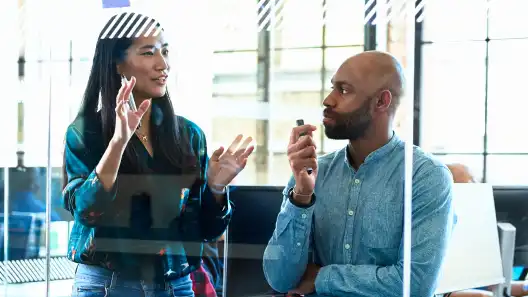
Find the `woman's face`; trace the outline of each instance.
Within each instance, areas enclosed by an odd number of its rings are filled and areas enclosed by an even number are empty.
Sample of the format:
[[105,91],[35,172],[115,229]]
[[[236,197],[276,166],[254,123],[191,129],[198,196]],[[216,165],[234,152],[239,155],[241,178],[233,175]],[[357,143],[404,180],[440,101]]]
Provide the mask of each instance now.
[[133,76],[136,78],[136,84],[133,90],[133,93],[136,99],[147,99],[164,96],[166,92],[166,86],[169,70],[168,44],[165,40],[162,32],[156,36],[151,36],[145,37],[142,35],[133,42],[126,52],[126,57],[124,61],[117,66],[118,73],[123,74],[129,79]]

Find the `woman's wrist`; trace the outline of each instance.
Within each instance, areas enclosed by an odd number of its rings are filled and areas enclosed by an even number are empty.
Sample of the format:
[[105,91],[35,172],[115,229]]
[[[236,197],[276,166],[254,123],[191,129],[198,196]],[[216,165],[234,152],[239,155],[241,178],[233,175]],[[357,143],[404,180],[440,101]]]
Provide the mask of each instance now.
[[110,141],[109,146],[113,149],[120,150],[124,152],[125,149],[127,144],[127,141],[120,139],[115,138],[117,137],[112,137],[112,139]]
[[215,195],[225,195],[226,193],[226,187],[224,187],[220,189],[213,187],[209,186],[211,192]]

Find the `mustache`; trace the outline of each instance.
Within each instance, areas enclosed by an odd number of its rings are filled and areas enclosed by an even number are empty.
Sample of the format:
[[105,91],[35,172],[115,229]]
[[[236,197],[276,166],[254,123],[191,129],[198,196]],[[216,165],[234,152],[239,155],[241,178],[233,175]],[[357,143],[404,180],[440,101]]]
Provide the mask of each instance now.
[[325,108],[323,112],[323,116],[329,118],[337,118],[341,115],[340,114],[334,111],[330,108]]

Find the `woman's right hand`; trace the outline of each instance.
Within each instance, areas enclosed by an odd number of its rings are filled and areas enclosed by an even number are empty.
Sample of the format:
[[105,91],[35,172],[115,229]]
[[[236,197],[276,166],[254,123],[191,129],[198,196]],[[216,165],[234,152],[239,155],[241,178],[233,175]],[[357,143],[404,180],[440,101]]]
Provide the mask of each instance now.
[[128,103],[129,98],[136,81],[135,77],[132,77],[130,81],[125,81],[121,87],[116,98],[117,104],[115,111],[116,113],[116,122],[113,140],[125,146],[131,138],[140,123],[143,116],[150,106],[151,104],[151,100],[144,100],[138,108],[137,111],[132,111],[129,106]]

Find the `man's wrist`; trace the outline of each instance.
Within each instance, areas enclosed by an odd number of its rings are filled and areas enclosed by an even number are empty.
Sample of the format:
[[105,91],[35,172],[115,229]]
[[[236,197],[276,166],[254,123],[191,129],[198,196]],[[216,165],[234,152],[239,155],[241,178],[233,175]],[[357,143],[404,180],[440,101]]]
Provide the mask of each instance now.
[[300,194],[296,192],[295,187],[294,187],[289,190],[288,195],[290,202],[294,205],[298,207],[305,208],[307,208],[311,206],[315,203],[316,198],[314,192],[313,192],[309,195]]

